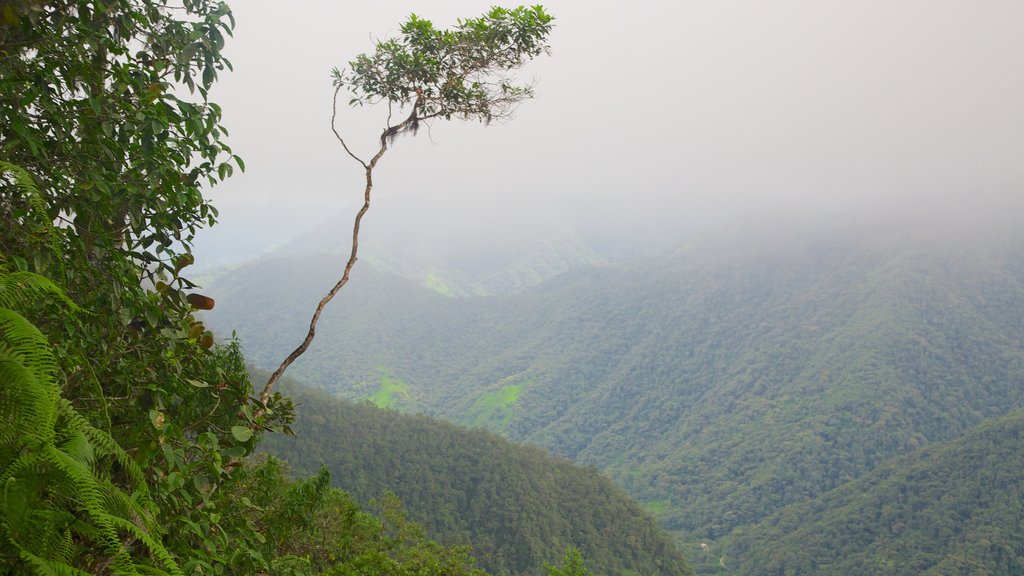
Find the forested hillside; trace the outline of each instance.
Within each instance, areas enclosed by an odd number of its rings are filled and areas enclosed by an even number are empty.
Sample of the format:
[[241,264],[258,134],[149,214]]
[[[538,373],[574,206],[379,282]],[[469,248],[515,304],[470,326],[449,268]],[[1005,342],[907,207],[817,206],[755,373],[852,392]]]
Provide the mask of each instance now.
[[754,527],[742,530],[734,537],[727,563],[734,573],[754,576],[779,574],[949,576],[964,574],[1024,574],[1024,433],[1024,412],[1018,411],[981,425],[954,441],[927,447],[882,465],[865,476],[813,500],[781,510]]
[[[787,505],[811,499],[868,472],[886,460],[932,442],[950,440],[972,427],[1023,404],[1024,243],[1011,215],[983,227],[952,220],[928,228],[909,222],[822,225],[784,233],[760,228],[689,245],[670,256],[641,263],[573,272],[516,297],[448,299],[365,267],[342,304],[326,317],[317,351],[295,372],[313,383],[345,395],[487,427],[604,470],[683,538],[720,538]],[[312,257],[306,260],[270,260],[235,271],[212,287],[237,301],[258,303],[243,310],[224,308],[209,320],[224,329],[238,329],[254,362],[265,363],[298,326],[300,287],[274,280],[300,276],[315,285],[327,263]]]
[[432,538],[446,544],[471,544],[481,567],[493,574],[527,575],[543,573],[545,563],[556,564],[571,546],[581,551],[587,568],[596,574],[624,574],[679,575],[693,573],[671,540],[641,508],[603,476],[534,447],[515,445],[483,430],[468,430],[424,417],[382,410],[368,404],[351,404],[325,393],[291,385],[287,393],[298,403],[294,437],[275,436],[265,439],[263,448],[289,461],[300,475],[313,474],[324,464],[335,482],[365,507],[388,491],[396,493],[411,519],[424,525]]

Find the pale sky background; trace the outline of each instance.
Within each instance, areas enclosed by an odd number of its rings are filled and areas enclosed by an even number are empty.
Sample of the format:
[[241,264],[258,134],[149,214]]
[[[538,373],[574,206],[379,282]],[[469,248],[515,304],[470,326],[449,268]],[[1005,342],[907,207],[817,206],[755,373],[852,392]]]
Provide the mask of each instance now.
[[[768,219],[794,211],[835,219],[860,206],[883,211],[897,203],[925,206],[965,199],[964,207],[1024,195],[1024,0],[712,0],[675,2],[554,0],[543,4],[556,18],[550,54],[529,65],[520,77],[536,81],[536,99],[524,103],[511,121],[491,126],[439,121],[418,136],[399,139],[376,171],[375,197],[394,203],[415,194],[455,209],[451,220],[528,219],[551,213],[584,228],[622,231],[680,227],[745,215]],[[197,248],[201,264],[257,255],[344,211],[344,226],[362,193],[362,169],[345,156],[329,130],[331,97],[330,70],[373,48],[373,40],[395,34],[410,12],[443,26],[484,13],[493,1],[383,0],[372,2],[233,0],[237,28],[225,51],[236,71],[223,74],[213,96],[222,105],[232,147],[246,160],[248,171],[211,191],[222,224],[200,235]],[[357,151],[370,152],[383,125],[386,109],[343,110],[339,125]],[[368,216],[368,231],[389,213],[383,209]],[[429,229],[451,222],[414,222]]]

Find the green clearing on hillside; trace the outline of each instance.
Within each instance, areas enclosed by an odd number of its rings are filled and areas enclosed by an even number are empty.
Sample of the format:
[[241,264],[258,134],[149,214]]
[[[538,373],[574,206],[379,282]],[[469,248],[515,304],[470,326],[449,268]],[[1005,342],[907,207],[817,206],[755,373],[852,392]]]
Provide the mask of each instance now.
[[382,367],[377,367],[381,374],[380,383],[376,391],[370,396],[367,399],[379,408],[386,409],[392,409],[396,408],[399,400],[409,400],[408,385],[405,381],[392,376],[389,369]]
[[427,273],[425,280],[425,286],[435,292],[446,297],[454,297],[454,294],[446,282],[432,271]]
[[665,512],[668,507],[671,503],[671,501],[667,499],[660,499],[656,500],[641,501],[641,506],[649,513],[656,516]]
[[490,392],[481,396],[470,406],[465,417],[462,422],[465,425],[482,427],[495,431],[505,431],[514,414],[514,407],[517,403],[520,395],[530,382],[524,382],[517,384],[507,385],[496,391]]

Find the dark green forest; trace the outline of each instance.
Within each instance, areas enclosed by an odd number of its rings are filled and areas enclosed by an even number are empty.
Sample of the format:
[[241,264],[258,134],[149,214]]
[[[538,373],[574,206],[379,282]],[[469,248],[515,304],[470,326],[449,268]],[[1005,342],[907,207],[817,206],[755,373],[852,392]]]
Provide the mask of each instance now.
[[754,527],[737,531],[726,562],[738,573],[751,575],[812,574],[914,575],[947,576],[966,574],[1024,574],[1024,451],[1024,411],[1018,411],[983,424],[956,440],[927,447],[877,467],[871,473],[813,500],[783,509]]
[[410,518],[424,526],[430,536],[446,544],[471,544],[481,567],[493,574],[541,574],[545,563],[553,563],[570,547],[581,551],[586,567],[594,574],[686,574],[692,572],[667,534],[633,501],[594,470],[582,468],[537,448],[513,444],[481,429],[469,430],[432,419],[379,409],[368,403],[354,405],[322,392],[291,386],[287,395],[297,403],[296,437],[278,436],[266,438],[260,448],[288,460],[300,475],[312,474],[325,465],[334,481],[365,506],[388,490],[399,497]]

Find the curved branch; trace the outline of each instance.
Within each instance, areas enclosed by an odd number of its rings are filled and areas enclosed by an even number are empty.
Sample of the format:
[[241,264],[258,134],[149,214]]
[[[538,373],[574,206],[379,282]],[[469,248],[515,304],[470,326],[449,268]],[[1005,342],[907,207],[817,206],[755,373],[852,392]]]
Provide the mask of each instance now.
[[[351,271],[357,260],[360,224],[370,207],[373,170],[393,139],[407,131],[415,134],[421,122],[438,117],[476,118],[486,122],[511,115],[517,103],[534,95],[530,86],[512,86],[505,73],[546,50],[546,38],[551,26],[551,18],[538,6],[531,9],[521,7],[511,11],[495,8],[480,19],[462,22],[456,30],[439,35],[445,65],[443,69],[427,73],[419,69],[406,71],[405,64],[396,69],[395,61],[415,53],[422,43],[407,31],[404,41],[377,42],[377,51],[373,56],[361,55],[351,63],[353,71],[349,78],[335,68],[335,88],[332,105],[331,130],[348,155],[365,169],[364,204],[356,215],[353,227],[351,252],[340,279],[319,302],[312,316],[305,339],[281,364],[268,380],[261,394],[262,406],[257,410],[255,420],[265,413],[274,386],[289,366],[305,352],[315,337],[317,324],[325,307],[347,283]],[[336,128],[337,100],[343,84],[353,91],[353,104],[387,100],[388,116],[386,126],[381,134],[377,153],[367,162],[354,154]],[[407,118],[394,126],[390,125],[394,103],[401,107],[412,104]],[[501,41],[502,35],[511,35],[514,41]],[[390,77],[398,69],[399,78]],[[472,88],[463,87],[468,80]]]
[[[339,82],[336,87],[333,97],[332,104],[331,129],[336,138],[341,144],[350,157],[351,157],[366,169],[368,167],[366,163],[351,151],[339,133],[336,128],[337,102],[339,93],[343,85]],[[382,154],[382,150],[378,155],[378,157]]]
[[[364,204],[356,215],[353,226],[351,252],[340,279],[336,283],[319,302],[311,318],[307,333],[301,344],[286,357],[270,377],[265,385],[260,398],[262,406],[256,413],[256,417],[262,415],[275,385],[290,365],[304,353],[315,338],[317,325],[321,315],[326,306],[347,283],[352,269],[358,259],[359,235],[362,220],[370,207],[373,184],[372,174],[375,166],[388,149],[387,136],[390,129],[383,132],[380,139],[380,148],[367,164],[353,154],[335,128],[336,106],[338,91],[336,88],[334,99],[334,112],[332,116],[331,129],[348,154],[361,164],[365,170]],[[405,128],[415,117],[412,116],[395,127],[400,130]]]

